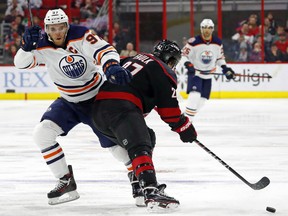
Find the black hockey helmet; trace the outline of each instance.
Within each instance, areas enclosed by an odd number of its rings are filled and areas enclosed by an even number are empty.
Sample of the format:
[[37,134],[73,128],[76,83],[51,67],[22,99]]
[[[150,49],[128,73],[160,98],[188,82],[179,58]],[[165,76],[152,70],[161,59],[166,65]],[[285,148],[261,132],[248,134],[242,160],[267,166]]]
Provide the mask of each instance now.
[[162,61],[168,65],[169,64],[171,64],[173,68],[177,63],[178,63],[181,57],[181,50],[177,44],[177,43],[174,42],[169,40],[163,40],[158,43],[158,44],[154,46],[154,49],[152,53],[154,55],[161,59]]

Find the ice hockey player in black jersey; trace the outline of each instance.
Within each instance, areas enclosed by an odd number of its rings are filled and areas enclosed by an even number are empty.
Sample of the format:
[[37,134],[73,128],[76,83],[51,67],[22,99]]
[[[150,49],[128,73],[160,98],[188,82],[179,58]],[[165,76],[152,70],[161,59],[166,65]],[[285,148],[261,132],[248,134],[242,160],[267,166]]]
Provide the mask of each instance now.
[[176,94],[177,80],[175,72],[172,69],[178,62],[181,56],[181,50],[177,44],[168,40],[163,40],[158,43],[151,54],[144,53],[123,59],[120,64],[125,68],[129,70],[133,76],[132,80],[129,85],[123,86],[116,85],[106,82],[102,85],[96,97],[93,108],[93,120],[97,129],[110,139],[118,143],[119,147],[126,149],[130,158],[134,172],[144,193],[144,199],[148,210],[152,211],[160,209],[169,209],[178,207],[179,201],[174,198],[164,194],[165,184],[158,184],[152,158],[153,138],[150,130],[145,123],[144,117],[155,108],[163,121],[167,123],[171,128],[171,130],[177,132],[183,142],[192,142],[196,139],[197,134],[192,124],[187,117],[182,114],[178,104]]

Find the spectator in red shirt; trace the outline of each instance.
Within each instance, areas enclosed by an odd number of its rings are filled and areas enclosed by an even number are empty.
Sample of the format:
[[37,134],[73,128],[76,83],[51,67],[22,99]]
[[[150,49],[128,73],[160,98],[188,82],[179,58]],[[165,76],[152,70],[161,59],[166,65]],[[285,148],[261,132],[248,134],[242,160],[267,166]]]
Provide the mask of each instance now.
[[284,33],[279,34],[279,38],[276,42],[275,40],[275,43],[277,47],[283,54],[285,53],[288,46],[288,42],[285,31]]
[[248,23],[249,28],[248,35],[250,35],[257,36],[255,35],[259,34],[259,26],[257,24],[257,15],[255,14],[251,14],[249,18]]

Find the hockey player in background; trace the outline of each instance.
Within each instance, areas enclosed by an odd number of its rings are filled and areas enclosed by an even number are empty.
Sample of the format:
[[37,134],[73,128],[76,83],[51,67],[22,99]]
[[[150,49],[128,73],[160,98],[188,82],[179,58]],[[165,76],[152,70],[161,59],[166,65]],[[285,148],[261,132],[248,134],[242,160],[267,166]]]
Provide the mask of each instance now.
[[200,25],[201,35],[194,37],[189,39],[187,43],[182,50],[182,56],[184,65],[188,72],[187,89],[188,98],[187,100],[185,114],[190,118],[191,122],[198,111],[202,108],[205,102],[209,99],[211,91],[213,74],[216,70],[217,65],[221,67],[223,72],[228,80],[234,79],[235,75],[234,71],[229,67],[227,67],[223,51],[222,41],[217,37],[212,34],[214,30],[214,22],[210,19],[203,19]]
[[[121,65],[131,71],[133,78],[129,85],[123,86],[119,86],[106,82],[101,86],[93,108],[93,119],[97,128],[104,134],[119,145],[113,147],[118,159],[126,163],[131,159],[133,169],[136,176],[135,181],[139,180],[139,184],[144,194],[144,199],[148,210],[168,209],[175,208],[179,205],[179,201],[169,196],[164,193],[165,184],[158,184],[152,158],[152,151],[155,144],[155,136],[151,129],[147,128],[144,118],[149,112],[155,108],[163,121],[169,125],[172,131],[177,132],[183,142],[193,142],[197,136],[196,132],[188,117],[181,114],[176,95],[177,81],[176,74],[172,69],[177,63],[181,57],[181,50],[177,44],[168,40],[163,40],[156,45],[152,54],[143,53],[138,55],[121,60]],[[127,158],[127,150],[129,156]]]
[[[60,92],[61,97],[54,101],[43,115],[40,122],[35,128],[33,134],[34,141],[38,146],[48,166],[54,175],[59,181],[55,188],[48,193],[49,204],[57,204],[77,199],[79,196],[76,189],[76,184],[73,176],[72,167],[67,165],[63,151],[60,145],[55,139],[59,136],[65,136],[75,126],[80,123],[88,124],[99,138],[102,147],[110,147],[116,145],[97,131],[92,122],[90,114],[91,109],[95,96],[106,79],[110,82],[115,84],[124,85],[131,81],[132,76],[130,72],[119,65],[120,58],[115,48],[100,38],[85,27],[79,26],[69,25],[68,18],[64,11],[60,9],[48,10],[44,20],[45,28],[45,34],[41,35],[41,28],[38,26],[33,26],[26,29],[22,39],[21,47],[18,51],[14,59],[15,66],[20,69],[29,69],[41,64],[46,64],[48,72],[52,80]],[[101,65],[105,74],[97,68],[96,64]],[[66,198],[62,198],[64,193]]]

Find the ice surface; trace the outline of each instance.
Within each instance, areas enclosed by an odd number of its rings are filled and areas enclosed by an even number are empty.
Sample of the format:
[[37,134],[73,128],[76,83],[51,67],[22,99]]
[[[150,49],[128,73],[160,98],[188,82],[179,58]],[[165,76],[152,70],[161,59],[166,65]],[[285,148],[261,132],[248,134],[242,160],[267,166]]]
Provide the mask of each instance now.
[[[265,210],[267,205],[276,208],[276,215],[288,216],[288,104],[288,99],[236,100],[209,100],[194,121],[194,125],[198,132],[198,139],[224,161],[250,182],[255,183],[264,176],[270,177],[271,184],[263,190],[255,191],[246,185],[210,155],[195,144],[183,144],[176,134],[153,112],[147,117],[147,124],[154,129],[157,135],[157,146],[154,152],[154,162],[159,182],[167,184],[166,193],[180,200],[181,205],[177,211],[166,214],[178,216],[186,215],[203,216],[263,216],[272,214]],[[58,139],[65,153],[67,162],[73,165],[74,172],[78,187],[80,199],[72,202],[56,206],[49,206],[47,202],[46,193],[52,189],[56,182],[45,163],[37,147],[32,140],[32,131],[51,101],[0,101],[0,210],[0,216],[72,216],[105,215],[114,216],[129,215],[133,216],[156,215],[148,213],[145,208],[139,208],[135,206],[125,168],[121,163],[115,160],[107,150],[100,147],[97,139],[90,128],[82,124],[77,126],[66,136]]]

